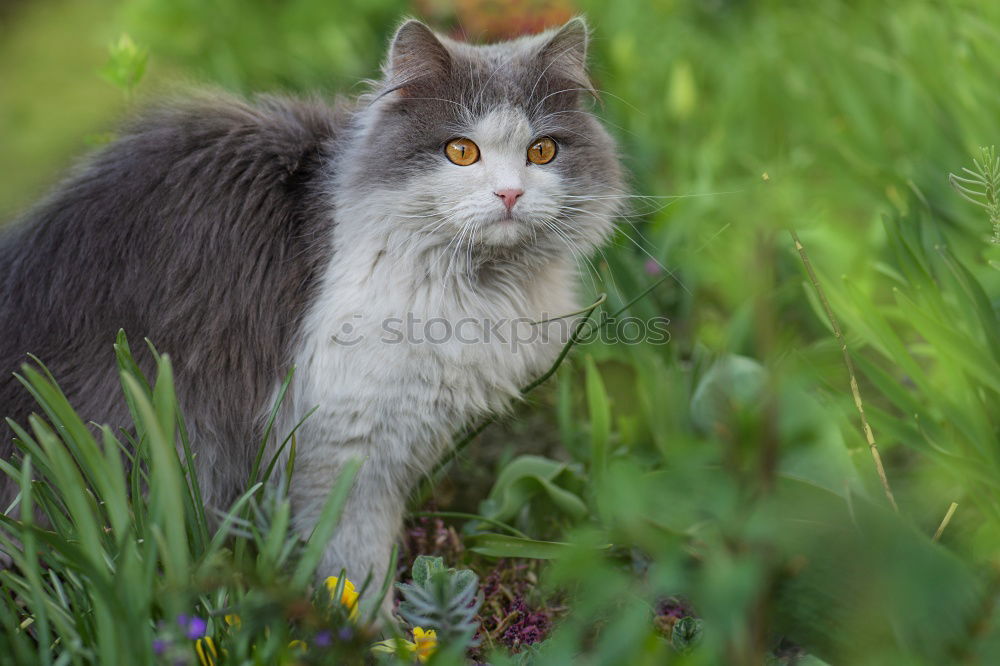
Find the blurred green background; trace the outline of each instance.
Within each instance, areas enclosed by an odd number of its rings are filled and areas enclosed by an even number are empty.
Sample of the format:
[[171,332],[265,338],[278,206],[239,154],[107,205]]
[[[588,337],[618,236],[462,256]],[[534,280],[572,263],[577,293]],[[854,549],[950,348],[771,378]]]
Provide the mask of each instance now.
[[[534,539],[614,546],[610,551],[583,548],[545,568],[544,581],[579,593],[547,647],[553,664],[585,649],[593,663],[761,663],[766,658],[794,660],[788,640],[833,663],[1000,663],[996,606],[1000,561],[1000,257],[987,211],[959,197],[947,179],[1000,140],[1000,3],[729,0],[593,1],[381,0],[30,0],[0,7],[0,220],[10,219],[40,196],[72,162],[103,141],[130,106],[185,85],[215,85],[245,93],[276,90],[355,94],[376,71],[390,33],[404,15],[419,16],[441,31],[479,41],[515,36],[585,14],[592,28],[592,75],[603,94],[595,109],[616,136],[637,200],[614,243],[583,267],[586,291],[610,295],[606,311],[671,319],[669,345],[581,344],[550,387],[465,452],[435,492],[434,506],[506,520]],[[875,472],[840,349],[789,234],[796,229],[846,337],[861,394],[899,511],[891,510]],[[690,653],[670,649],[652,619],[669,616],[656,601],[677,595],[691,603],[706,627],[703,645]],[[100,76],[122,33],[148,54],[147,72],[132,92]],[[502,475],[525,451],[546,456],[564,467],[532,467],[518,486]],[[952,501],[960,505],[937,544],[930,540]],[[465,547],[484,555],[476,525],[465,524]],[[586,509],[578,512],[552,485],[574,495]],[[637,303],[628,302],[666,275],[667,279]],[[494,487],[488,498],[468,489]]]

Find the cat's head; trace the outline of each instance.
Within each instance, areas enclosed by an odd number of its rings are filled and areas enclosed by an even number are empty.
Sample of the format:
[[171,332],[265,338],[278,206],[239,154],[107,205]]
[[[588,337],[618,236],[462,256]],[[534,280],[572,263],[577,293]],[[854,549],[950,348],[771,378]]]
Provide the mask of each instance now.
[[475,46],[440,36],[418,21],[408,21],[399,28],[391,43],[382,78],[362,101],[359,130],[342,170],[343,182],[354,195],[353,200],[367,199],[379,222],[411,235],[415,246],[453,248],[470,257],[487,257],[589,253],[610,233],[622,191],[622,176],[613,141],[585,104],[594,94],[586,69],[588,31],[583,19],[574,19],[558,29],[498,44]]

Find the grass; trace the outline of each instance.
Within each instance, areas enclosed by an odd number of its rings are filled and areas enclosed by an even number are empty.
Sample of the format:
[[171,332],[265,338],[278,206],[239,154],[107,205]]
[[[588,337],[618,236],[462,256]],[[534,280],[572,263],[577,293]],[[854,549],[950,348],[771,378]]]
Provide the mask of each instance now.
[[[478,646],[443,619],[436,663],[462,662],[462,653],[494,663],[881,664],[995,663],[1000,649],[996,606],[1000,541],[1000,248],[993,241],[992,161],[979,148],[997,143],[1000,100],[990,63],[1000,62],[1000,8],[982,2],[873,4],[836,2],[601,2],[547,3],[550,19],[581,9],[596,29],[591,51],[594,77],[604,93],[597,109],[618,139],[638,197],[616,240],[584,266],[587,295],[608,294],[594,321],[609,315],[670,318],[668,344],[583,342],[514,415],[481,431],[417,500],[400,551],[400,580],[419,585],[411,569],[422,556],[442,556],[444,569],[423,581],[421,617],[446,617],[448,577],[468,570],[479,579]],[[168,444],[181,433],[165,357],[151,386],[138,376],[119,340],[123,390],[134,412],[135,432],[89,434],[42,370],[23,375],[49,409],[20,432],[22,459],[3,468],[23,485],[22,503],[50,516],[51,528],[6,519],[1,534],[21,542],[16,569],[0,575],[5,594],[0,642],[19,663],[151,663],[176,658],[196,663],[195,641],[176,617],[197,615],[227,664],[361,659],[381,635],[311,584],[312,550],[291,534],[281,484],[254,484],[218,527],[201,510],[185,457]],[[0,137],[21,147],[1,158],[31,165],[0,188],[0,210],[15,210],[80,144],[93,122],[70,111],[87,89],[109,101],[87,112],[109,118],[125,102],[96,74],[105,58],[83,58],[83,43],[111,44],[122,30],[149,52],[149,78],[137,87],[140,98],[181,77],[237,89],[343,90],[374,72],[388,32],[402,13],[422,13],[443,28],[464,24],[497,36],[535,10],[478,3],[326,3],[304,0],[285,3],[140,0],[93,11],[68,1],[9,13],[0,50],[0,69],[20,93],[0,98]],[[131,437],[140,463],[118,468],[118,453]],[[45,72],[45,96],[27,90],[36,70]],[[363,606],[383,581],[370,581],[361,596]],[[46,60],[24,61],[33,48],[46,51]],[[156,655],[155,640],[173,650]]]
[[[812,285],[820,302],[835,337],[840,344],[845,366],[849,375],[851,394],[859,415],[863,432],[870,451],[877,474],[886,498],[894,511],[898,510],[871,427],[865,415],[863,403],[853,363],[839,324],[813,268],[806,251],[795,231],[790,231],[791,237]],[[935,540],[941,535],[936,533]],[[956,506],[953,502],[951,511]]]

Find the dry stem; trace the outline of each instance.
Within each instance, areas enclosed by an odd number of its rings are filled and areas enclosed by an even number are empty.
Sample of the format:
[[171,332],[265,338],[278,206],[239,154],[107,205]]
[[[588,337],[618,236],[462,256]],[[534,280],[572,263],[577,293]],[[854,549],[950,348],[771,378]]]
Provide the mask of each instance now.
[[835,337],[840,344],[843,358],[849,374],[851,391],[855,405],[859,413],[862,427],[879,478],[885,494],[894,511],[898,511],[898,507],[893,496],[873,434],[864,411],[861,394],[846,343],[838,322],[814,271],[806,250],[794,230],[789,230],[797,251],[801,259],[833,330]]
[[938,541],[951,520],[958,506],[957,502],[952,502],[949,507],[949,508],[932,538],[932,541]]

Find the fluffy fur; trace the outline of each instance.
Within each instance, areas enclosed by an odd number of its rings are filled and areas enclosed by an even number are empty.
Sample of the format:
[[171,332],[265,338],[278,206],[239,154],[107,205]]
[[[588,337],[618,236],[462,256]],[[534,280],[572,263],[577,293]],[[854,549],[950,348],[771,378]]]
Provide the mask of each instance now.
[[[0,370],[0,410],[23,423],[31,409],[30,396],[9,377],[30,351],[46,361],[83,417],[116,424],[126,420],[109,345],[119,327],[135,339],[147,336],[174,359],[180,402],[191,428],[201,480],[213,505],[225,504],[239,491],[281,380],[292,363],[297,369],[275,432],[285,434],[312,408],[318,408],[298,432],[296,470],[290,489],[299,529],[309,530],[346,459],[364,459],[341,523],[321,565],[324,576],[344,568],[354,581],[385,571],[411,486],[443,455],[456,431],[483,414],[504,408],[524,383],[550,365],[565,338],[565,321],[539,326],[526,324],[575,310],[576,255],[590,253],[610,232],[622,181],[612,140],[580,101],[592,91],[585,70],[587,30],[579,18],[554,31],[501,44],[475,47],[439,36],[412,20],[395,33],[381,78],[359,101],[334,107],[317,102],[262,97],[252,104],[217,96],[151,111],[130,126],[0,240]],[[438,321],[438,332],[465,320],[464,335],[438,343],[386,335],[387,320]],[[464,168],[447,161],[442,147],[453,137],[469,137],[480,147],[481,160]],[[560,151],[550,164],[528,163],[527,147],[541,135],[556,139]],[[494,191],[524,189],[510,216]],[[531,342],[513,345],[534,330]]]

